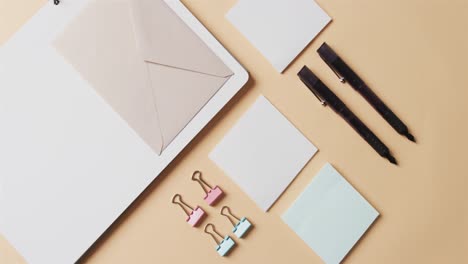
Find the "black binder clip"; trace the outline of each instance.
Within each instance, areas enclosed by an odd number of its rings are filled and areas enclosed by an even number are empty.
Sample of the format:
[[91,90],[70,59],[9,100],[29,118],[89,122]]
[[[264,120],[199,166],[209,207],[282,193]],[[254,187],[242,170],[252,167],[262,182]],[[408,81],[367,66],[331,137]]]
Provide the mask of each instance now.
[[54,0],[54,4],[57,5],[60,3],[60,0]]

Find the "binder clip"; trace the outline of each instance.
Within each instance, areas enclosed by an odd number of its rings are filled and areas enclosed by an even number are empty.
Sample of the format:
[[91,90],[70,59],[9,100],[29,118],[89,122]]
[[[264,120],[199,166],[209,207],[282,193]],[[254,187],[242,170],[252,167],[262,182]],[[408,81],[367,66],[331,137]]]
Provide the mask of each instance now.
[[[221,215],[226,216],[228,219],[232,224],[234,226],[232,232],[239,238],[241,238],[248,233],[248,232],[253,226],[245,216],[241,219],[240,219],[233,214],[228,206],[223,206],[221,210]],[[232,220],[235,219],[236,221]]]
[[60,0],[54,0],[54,4],[57,5],[60,3]]
[[202,173],[199,171],[195,171],[192,176],[192,180],[198,182],[202,188],[206,195],[205,194],[204,200],[211,206],[215,205],[223,196],[224,194],[221,188],[217,186],[213,188],[206,182],[202,179]]
[[[226,256],[233,248],[236,244],[234,240],[229,236],[225,236],[223,239],[223,236],[217,232],[214,225],[210,223],[205,226],[204,232],[212,236],[212,237],[215,241],[217,245],[215,248],[219,255],[222,256]],[[208,227],[212,226],[212,231],[210,232],[208,231]],[[217,237],[222,238],[221,242]]]
[[[185,222],[189,223],[192,227],[194,227],[198,226],[206,215],[202,208],[198,206],[194,209],[183,201],[181,195],[179,194],[175,194],[172,200],[172,203],[179,205],[183,210],[188,217]],[[178,201],[175,200],[178,198]]]

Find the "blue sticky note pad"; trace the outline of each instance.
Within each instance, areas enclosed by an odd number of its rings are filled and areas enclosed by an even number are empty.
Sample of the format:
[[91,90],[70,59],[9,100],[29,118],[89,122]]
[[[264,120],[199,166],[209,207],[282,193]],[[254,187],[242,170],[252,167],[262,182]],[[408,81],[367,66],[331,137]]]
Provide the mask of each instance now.
[[231,238],[232,237],[226,236],[216,248],[216,250],[219,254],[221,256],[226,256],[231,250],[235,245],[235,241]]
[[330,164],[326,164],[301,195],[287,211],[282,218],[302,239],[316,254],[320,256],[325,263],[339,263],[348,253],[375,220],[379,214],[335,169]]
[[233,229],[233,233],[239,238],[241,238],[249,231],[252,226],[253,225],[249,222],[247,218],[243,217],[239,222]]

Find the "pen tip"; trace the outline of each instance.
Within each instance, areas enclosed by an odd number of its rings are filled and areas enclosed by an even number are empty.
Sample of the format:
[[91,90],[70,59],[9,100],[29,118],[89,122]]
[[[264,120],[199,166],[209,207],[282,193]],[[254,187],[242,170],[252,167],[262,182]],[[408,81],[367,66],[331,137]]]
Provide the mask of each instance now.
[[387,158],[392,164],[398,165],[397,160],[390,154],[389,155],[388,153]]
[[410,141],[415,142],[416,142],[415,138],[412,134],[408,133],[407,132],[406,136]]

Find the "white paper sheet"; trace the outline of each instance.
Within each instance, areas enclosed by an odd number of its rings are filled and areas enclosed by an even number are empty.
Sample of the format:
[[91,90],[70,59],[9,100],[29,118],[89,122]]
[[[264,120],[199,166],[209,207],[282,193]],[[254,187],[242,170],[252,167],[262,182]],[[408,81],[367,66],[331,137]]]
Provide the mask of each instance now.
[[317,151],[316,147],[306,138],[264,97],[260,96],[254,104],[234,126],[210,154],[210,158],[257,203],[260,208],[267,211]]
[[339,263],[348,253],[378,216],[380,214],[335,170],[330,164],[326,164],[318,174],[314,177],[312,181],[305,190],[283,216],[283,220],[321,257],[324,262],[330,264]]
[[270,62],[279,72],[283,72],[285,69],[299,54],[322,30],[332,19],[312,0],[239,0],[237,4],[229,11],[226,17]]

